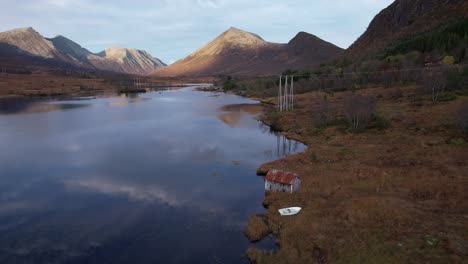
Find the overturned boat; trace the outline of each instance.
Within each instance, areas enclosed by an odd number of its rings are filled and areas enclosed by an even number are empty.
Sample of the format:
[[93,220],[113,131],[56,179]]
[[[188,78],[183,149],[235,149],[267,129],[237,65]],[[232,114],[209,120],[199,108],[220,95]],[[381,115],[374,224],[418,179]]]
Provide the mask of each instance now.
[[288,207],[290,208],[286,208],[280,209],[278,210],[281,215],[284,216],[289,216],[294,215],[299,213],[302,209],[301,207]]

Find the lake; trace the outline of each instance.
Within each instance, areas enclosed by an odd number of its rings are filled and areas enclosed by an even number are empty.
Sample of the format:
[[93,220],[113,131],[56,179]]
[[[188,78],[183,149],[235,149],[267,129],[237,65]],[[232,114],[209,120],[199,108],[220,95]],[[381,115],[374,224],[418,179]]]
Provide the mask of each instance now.
[[[195,91],[192,87],[177,90],[159,91],[133,95],[106,95],[84,98],[33,99],[7,99],[0,101],[0,263],[243,263],[245,250],[252,245],[243,233],[249,215],[263,212],[264,179],[255,175],[256,168],[264,162],[306,149],[304,145],[275,134],[255,119],[256,111],[252,105],[259,102],[238,96],[221,93]],[[268,239],[252,246],[268,249],[274,249],[274,242]]]

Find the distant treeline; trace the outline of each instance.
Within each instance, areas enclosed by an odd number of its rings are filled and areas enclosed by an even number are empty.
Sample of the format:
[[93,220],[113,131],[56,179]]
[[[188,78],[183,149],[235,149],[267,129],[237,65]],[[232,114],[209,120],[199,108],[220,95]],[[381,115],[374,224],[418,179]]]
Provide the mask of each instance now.
[[[293,75],[295,93],[303,93],[313,91],[323,91],[331,93],[349,90],[350,91],[382,86],[384,87],[403,86],[414,84],[424,85],[429,80],[433,79],[433,76],[436,72],[438,80],[442,80],[444,84],[444,91],[463,91],[463,93],[468,93],[468,65],[441,65],[443,66],[433,67],[405,69],[394,69],[362,71],[346,71],[334,69],[337,71],[316,71],[312,72],[304,71],[296,71],[290,70],[283,72],[283,75]],[[216,84],[224,87],[225,90],[256,97],[269,97],[278,95],[279,75],[266,78],[248,79],[240,79],[229,77]]]
[[28,75],[32,74],[32,71],[27,69],[15,68],[3,66],[0,66],[0,74],[15,74]]

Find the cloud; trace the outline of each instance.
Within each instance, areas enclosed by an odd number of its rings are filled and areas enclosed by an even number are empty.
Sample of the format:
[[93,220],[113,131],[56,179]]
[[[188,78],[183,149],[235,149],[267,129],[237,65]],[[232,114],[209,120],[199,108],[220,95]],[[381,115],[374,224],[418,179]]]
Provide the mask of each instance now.
[[85,179],[64,181],[65,185],[71,188],[83,188],[98,192],[103,194],[116,195],[125,195],[132,199],[140,201],[149,201],[147,202],[158,201],[173,206],[177,206],[181,202],[177,198],[172,196],[170,193],[155,185],[149,186],[144,186],[136,184],[132,184],[112,181],[100,178],[95,179]]
[[111,45],[116,45],[143,49],[167,62],[182,58],[221,33],[232,25],[258,34],[268,41],[287,43],[298,31],[307,31],[345,48],[349,46],[366,28],[373,17],[382,9],[390,4],[393,0],[362,0],[356,1],[340,0],[334,1],[318,0],[314,1],[306,0],[283,1],[275,0],[156,0],[127,1],[121,0],[104,0],[100,1],[86,0],[77,1],[67,0],[26,0],[19,2],[0,0],[2,21],[0,31],[8,30],[16,27],[31,26],[48,37],[60,34],[74,40],[94,52],[98,52]]

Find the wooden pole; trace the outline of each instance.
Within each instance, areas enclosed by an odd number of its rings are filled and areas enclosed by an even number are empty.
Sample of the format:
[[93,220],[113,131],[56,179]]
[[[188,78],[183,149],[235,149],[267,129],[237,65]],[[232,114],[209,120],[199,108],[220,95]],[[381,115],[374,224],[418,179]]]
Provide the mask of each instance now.
[[281,113],[282,109],[282,107],[281,103],[282,103],[281,99],[282,85],[282,75],[280,75],[279,85],[278,98],[278,109]]
[[293,111],[294,107],[294,79],[292,76],[291,81],[291,108]]
[[288,104],[287,100],[288,96],[287,97],[288,93],[288,75],[286,75],[285,84],[284,100],[285,106],[285,111],[288,111]]

